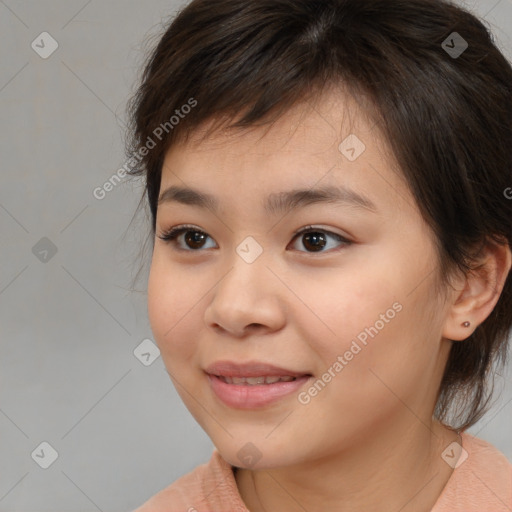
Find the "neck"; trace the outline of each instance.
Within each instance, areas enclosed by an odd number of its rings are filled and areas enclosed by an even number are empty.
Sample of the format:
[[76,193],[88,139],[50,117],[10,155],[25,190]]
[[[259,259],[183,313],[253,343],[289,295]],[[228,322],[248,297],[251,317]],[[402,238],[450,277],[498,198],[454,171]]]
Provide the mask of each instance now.
[[350,448],[340,450],[294,466],[267,470],[257,470],[239,469],[235,476],[241,496],[251,512],[268,512],[274,510],[286,510],[290,512],[318,512],[332,509],[340,512],[369,509],[384,512],[417,512],[429,512],[445,486],[453,471],[440,456],[443,451],[452,441],[460,441],[460,437],[454,432],[436,422],[424,423],[409,419],[401,428],[395,423],[383,431],[379,428],[379,435],[368,435],[352,442]]

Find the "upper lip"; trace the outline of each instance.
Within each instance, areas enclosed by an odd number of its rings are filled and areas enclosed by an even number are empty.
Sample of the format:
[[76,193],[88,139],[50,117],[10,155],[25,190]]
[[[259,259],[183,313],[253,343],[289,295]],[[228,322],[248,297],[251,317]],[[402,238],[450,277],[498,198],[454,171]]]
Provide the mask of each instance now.
[[240,362],[240,363],[224,360],[226,361],[218,361],[208,366],[205,371],[209,374],[218,376],[231,377],[248,377],[271,376],[289,376],[298,377],[306,375],[311,375],[306,372],[299,372],[258,361]]

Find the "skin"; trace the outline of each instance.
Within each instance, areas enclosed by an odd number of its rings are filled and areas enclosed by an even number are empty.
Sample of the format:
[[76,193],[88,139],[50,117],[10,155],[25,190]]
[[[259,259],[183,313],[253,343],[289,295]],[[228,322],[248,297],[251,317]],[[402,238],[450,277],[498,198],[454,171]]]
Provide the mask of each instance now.
[[[295,106],[266,132],[260,128],[242,132],[219,131],[202,143],[198,137],[172,147],[166,155],[162,173],[161,192],[171,185],[187,186],[216,196],[221,206],[218,212],[175,202],[159,204],[155,243],[148,284],[148,310],[151,327],[168,371],[184,403],[228,462],[240,468],[235,475],[240,494],[251,512],[279,510],[312,512],[330,510],[430,511],[453,471],[440,456],[449,443],[460,440],[459,435],[432,419],[438,389],[452,340],[464,340],[492,311],[511,265],[510,249],[494,248],[484,253],[482,274],[457,277],[442,297],[438,292],[434,239],[375,124],[369,121],[352,97],[339,91],[328,91],[316,103]],[[258,360],[321,377],[364,329],[373,325],[396,302],[403,307],[306,406],[293,394],[259,410],[241,410],[227,407],[213,394],[203,369],[216,360]],[[269,194],[294,188],[311,188],[320,184],[346,185],[375,202],[377,213],[344,204],[319,203],[273,217],[263,212],[262,203]],[[202,249],[190,249],[182,234],[176,242],[165,242],[157,236],[180,224],[191,224],[208,234]],[[351,245],[329,236],[323,252],[312,252],[303,235],[295,238],[294,233],[307,225],[343,236]],[[352,163],[337,148],[350,133],[365,143],[367,149]],[[235,250],[247,236],[252,236],[264,250],[256,261],[248,265]],[[256,465],[246,466],[236,453],[250,441],[262,454]],[[471,328],[460,325],[469,319]]]

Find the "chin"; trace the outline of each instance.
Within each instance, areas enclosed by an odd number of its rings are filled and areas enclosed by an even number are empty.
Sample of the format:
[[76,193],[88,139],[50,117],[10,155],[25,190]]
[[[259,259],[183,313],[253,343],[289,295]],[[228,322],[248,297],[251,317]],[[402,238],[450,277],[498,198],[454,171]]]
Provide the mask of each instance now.
[[221,456],[230,464],[239,468],[255,470],[272,469],[293,465],[304,459],[289,446],[287,453],[286,448],[281,446],[277,447],[269,440],[262,439],[255,441],[246,440],[237,442],[232,439],[226,439],[219,443],[214,443]]

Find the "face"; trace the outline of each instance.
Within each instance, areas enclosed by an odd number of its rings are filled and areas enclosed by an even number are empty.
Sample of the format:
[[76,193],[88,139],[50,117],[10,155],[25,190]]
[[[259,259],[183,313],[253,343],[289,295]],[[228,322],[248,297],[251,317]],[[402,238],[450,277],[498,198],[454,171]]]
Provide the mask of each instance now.
[[[325,94],[314,107],[296,106],[270,128],[228,133],[221,131],[203,142],[196,138],[170,149],[163,165],[154,249],[148,285],[148,312],[153,333],[168,371],[184,403],[227,461],[240,467],[280,467],[341,453],[393,428],[397,432],[430,420],[448,351],[442,332],[446,311],[434,292],[437,261],[433,237],[375,126],[364,115],[353,98],[338,91]],[[229,377],[259,376],[287,377],[274,384],[258,380],[229,382]],[[193,193],[171,193],[170,187],[186,188],[212,197],[210,203],[201,203]],[[171,228],[187,226],[171,240],[161,239]],[[304,191],[289,205],[282,199],[297,189]]]

